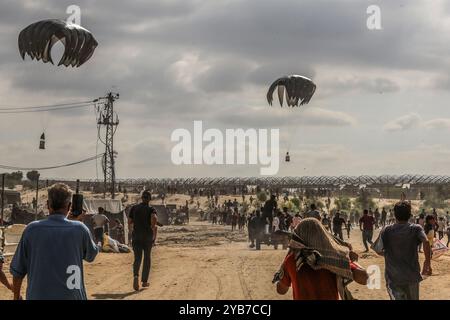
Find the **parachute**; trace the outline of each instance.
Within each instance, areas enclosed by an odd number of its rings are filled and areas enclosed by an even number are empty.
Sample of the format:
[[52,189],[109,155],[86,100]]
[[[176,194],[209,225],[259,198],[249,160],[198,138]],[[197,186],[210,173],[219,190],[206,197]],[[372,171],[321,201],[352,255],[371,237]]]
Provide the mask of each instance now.
[[281,108],[283,105],[285,95],[286,97],[286,101],[289,107],[298,107],[300,101],[300,106],[304,104],[308,104],[314,94],[316,89],[316,85],[312,81],[312,80],[306,77],[298,75],[291,75],[280,78],[273,82],[268,91],[267,96],[268,105],[272,105],[273,99],[273,94],[276,88],[278,88],[278,96]]
[[91,32],[80,26],[75,24],[68,23],[62,20],[54,19],[40,21],[32,24],[21,31],[18,38],[18,45],[20,54],[23,60],[26,54],[30,56],[32,60],[36,59],[37,61],[41,60],[45,63],[53,63],[51,55],[51,49],[56,42],[61,41],[65,47],[64,53],[58,65],[70,66],[75,67],[79,67],[91,58],[98,43]]

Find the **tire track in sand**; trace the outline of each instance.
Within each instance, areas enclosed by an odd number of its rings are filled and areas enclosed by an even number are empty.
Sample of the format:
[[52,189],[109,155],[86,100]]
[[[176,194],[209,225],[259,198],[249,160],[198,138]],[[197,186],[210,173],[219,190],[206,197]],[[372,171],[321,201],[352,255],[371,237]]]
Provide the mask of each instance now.
[[237,272],[240,284],[244,297],[245,300],[253,300],[251,293],[245,281],[244,273],[243,275],[245,261],[243,257],[239,256],[239,261],[240,261]]

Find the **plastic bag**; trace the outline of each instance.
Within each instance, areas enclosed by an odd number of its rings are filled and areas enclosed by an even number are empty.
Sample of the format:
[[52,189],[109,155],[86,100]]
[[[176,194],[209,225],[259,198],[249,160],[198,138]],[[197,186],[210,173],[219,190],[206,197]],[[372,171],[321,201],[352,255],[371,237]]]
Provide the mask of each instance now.
[[432,258],[433,260],[438,258],[447,252],[449,249],[446,245],[439,240],[437,239],[435,239],[432,248],[432,254],[433,252]]
[[384,251],[384,245],[382,239],[382,237],[383,229],[379,234],[377,238],[373,244],[371,245],[371,249],[375,251],[378,255],[382,255]]

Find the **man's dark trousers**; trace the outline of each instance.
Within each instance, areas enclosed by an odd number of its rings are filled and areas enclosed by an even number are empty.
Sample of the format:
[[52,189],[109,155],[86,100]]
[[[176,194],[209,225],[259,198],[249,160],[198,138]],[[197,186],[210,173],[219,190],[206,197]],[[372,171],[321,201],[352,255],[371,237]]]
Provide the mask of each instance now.
[[144,283],[148,282],[151,264],[151,257],[152,241],[133,241],[134,260],[133,269],[133,273],[134,277],[138,277],[142,259],[142,255],[144,260],[143,262],[142,275],[141,282]]

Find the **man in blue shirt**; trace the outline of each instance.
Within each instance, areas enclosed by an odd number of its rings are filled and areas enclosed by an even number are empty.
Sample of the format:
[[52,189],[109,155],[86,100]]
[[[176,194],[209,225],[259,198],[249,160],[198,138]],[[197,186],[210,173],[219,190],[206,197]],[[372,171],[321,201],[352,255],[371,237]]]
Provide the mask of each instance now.
[[87,296],[84,284],[83,269],[83,261],[92,262],[98,253],[98,249],[94,242],[88,229],[83,223],[76,221],[71,221],[66,218],[69,212],[71,204],[71,192],[68,186],[63,184],[56,184],[48,190],[48,203],[49,215],[47,219],[30,223],[25,229],[10,266],[10,271],[13,276],[14,299],[19,299],[23,278],[27,275],[27,289],[26,298],[30,300],[86,300]]

